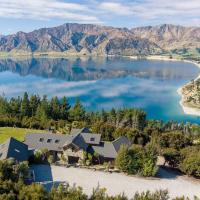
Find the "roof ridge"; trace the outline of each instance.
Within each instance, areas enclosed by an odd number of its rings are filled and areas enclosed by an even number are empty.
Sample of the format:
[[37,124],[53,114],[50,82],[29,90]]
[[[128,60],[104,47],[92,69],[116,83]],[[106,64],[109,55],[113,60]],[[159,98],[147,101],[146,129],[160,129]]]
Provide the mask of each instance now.
[[124,137],[126,136],[121,136],[117,138],[113,141],[111,142],[113,143],[123,137]]

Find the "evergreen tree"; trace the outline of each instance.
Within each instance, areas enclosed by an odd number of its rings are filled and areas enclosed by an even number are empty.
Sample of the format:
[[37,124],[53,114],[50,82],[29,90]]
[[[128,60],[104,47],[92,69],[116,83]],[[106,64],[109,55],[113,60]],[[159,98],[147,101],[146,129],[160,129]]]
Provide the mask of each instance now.
[[11,98],[9,104],[9,106],[10,112],[13,116],[21,114],[20,113],[21,99],[20,97],[16,98]]
[[26,116],[30,116],[30,110],[29,99],[28,94],[29,93],[25,92],[22,100],[21,107],[21,115],[22,117]]
[[70,115],[72,120],[77,121],[81,121],[85,119],[85,112],[84,108],[81,103],[79,99],[77,99],[74,106],[70,111]]
[[49,103],[46,95],[44,95],[40,104],[41,104],[42,107],[46,114],[49,116]]
[[36,113],[37,109],[37,108],[40,102],[40,98],[36,95],[32,95],[30,98],[30,110],[32,118]]
[[68,99],[64,96],[61,100],[60,116],[63,120],[68,120],[69,118],[69,111],[71,107],[67,100]]
[[128,146],[123,145],[121,146],[115,161],[115,164],[118,169],[124,172],[127,172],[128,170],[130,158],[129,157],[129,151],[127,147]]
[[9,109],[9,105],[6,98],[0,96],[0,114],[4,114],[8,113]]
[[50,112],[51,116],[54,120],[58,120],[60,117],[60,103],[57,97],[53,97],[51,100],[50,105]]

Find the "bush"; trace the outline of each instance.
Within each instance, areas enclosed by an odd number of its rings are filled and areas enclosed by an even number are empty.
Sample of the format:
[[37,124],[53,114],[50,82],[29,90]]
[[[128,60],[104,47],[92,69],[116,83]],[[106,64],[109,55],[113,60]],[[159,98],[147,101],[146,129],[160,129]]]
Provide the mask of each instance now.
[[142,194],[136,193],[134,196],[133,200],[168,200],[169,198],[168,191],[166,190],[160,190],[158,191],[157,191],[153,193],[149,191],[141,193]]
[[200,151],[199,147],[190,147],[183,149],[181,152],[181,160],[179,166],[180,170],[184,173],[188,175],[192,175],[195,176],[200,177]]
[[143,147],[138,145],[135,145],[130,148],[130,149],[126,146],[121,146],[116,159],[115,162],[116,167],[120,170],[129,174],[139,174],[143,176],[153,176],[156,174],[157,170],[156,162],[157,160],[157,155],[153,155],[155,154],[151,152],[149,148],[148,149],[144,148]]
[[49,154],[48,159],[49,164],[53,164],[55,162],[54,157],[53,155],[50,155]]

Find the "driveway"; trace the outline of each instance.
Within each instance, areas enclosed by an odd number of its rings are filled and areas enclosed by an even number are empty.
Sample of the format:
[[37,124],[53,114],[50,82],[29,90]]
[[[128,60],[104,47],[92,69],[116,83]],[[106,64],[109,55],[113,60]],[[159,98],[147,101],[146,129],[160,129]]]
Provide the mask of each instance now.
[[140,192],[146,191],[148,190],[153,191],[161,189],[168,189],[170,197],[183,196],[183,195],[191,198],[195,195],[200,197],[200,180],[195,180],[186,176],[180,176],[176,174],[170,172],[163,169],[159,172],[161,178],[144,178],[129,176],[119,173],[108,173],[77,168],[68,168],[56,166],[36,165],[31,167],[35,173],[35,177],[37,182],[41,182],[49,190],[53,183],[56,185],[62,182],[68,182],[72,187],[75,183],[76,186],[81,186],[86,194],[90,195],[93,189],[99,185],[102,187],[107,188],[107,193],[110,195],[116,195],[121,193],[125,193],[130,199],[137,191]]

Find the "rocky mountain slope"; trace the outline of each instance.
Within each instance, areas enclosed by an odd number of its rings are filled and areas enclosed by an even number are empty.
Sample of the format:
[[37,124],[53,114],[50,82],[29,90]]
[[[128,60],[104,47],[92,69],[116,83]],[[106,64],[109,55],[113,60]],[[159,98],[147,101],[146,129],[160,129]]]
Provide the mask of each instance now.
[[166,25],[151,27],[153,26],[137,28],[131,30],[136,37],[140,37],[142,39],[147,39],[151,42],[155,43],[160,47],[166,50],[170,50],[188,48],[199,48],[200,46],[200,28],[198,27],[187,27],[170,25],[164,24]]
[[11,35],[0,37],[0,52],[4,52],[24,54],[30,53],[47,53],[78,54],[83,55],[87,54],[104,55],[150,55],[161,54],[173,50],[187,48],[200,49],[200,28],[168,25],[164,25],[152,27],[144,27],[131,29],[121,28],[116,28],[104,26],[81,24],[65,24],[60,26],[51,28],[43,28],[29,33],[19,32],[13,35]]

